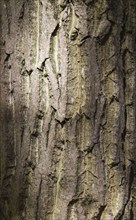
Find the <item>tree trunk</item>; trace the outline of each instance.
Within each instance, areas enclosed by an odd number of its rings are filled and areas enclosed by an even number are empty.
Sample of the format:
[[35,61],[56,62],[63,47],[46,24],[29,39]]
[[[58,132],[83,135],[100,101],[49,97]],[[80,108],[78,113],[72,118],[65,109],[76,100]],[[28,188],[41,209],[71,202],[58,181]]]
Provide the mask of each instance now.
[[0,83],[0,139],[1,159],[0,170],[1,176],[0,187],[1,191],[0,200],[0,220],[136,220],[136,214],[136,94],[136,0],[96,0],[61,0],[57,1],[49,0],[0,0],[0,54],[1,58]]

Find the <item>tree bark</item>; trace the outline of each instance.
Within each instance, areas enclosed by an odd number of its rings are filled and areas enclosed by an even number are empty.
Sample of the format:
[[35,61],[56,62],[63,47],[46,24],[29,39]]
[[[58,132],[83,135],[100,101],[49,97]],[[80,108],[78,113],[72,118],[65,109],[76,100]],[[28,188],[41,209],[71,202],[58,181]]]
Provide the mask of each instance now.
[[0,54],[1,60],[0,83],[0,140],[1,158],[0,171],[1,175],[0,188],[0,220],[136,220],[136,214],[136,107],[136,0],[96,0],[61,0],[57,1],[49,0],[0,0]]

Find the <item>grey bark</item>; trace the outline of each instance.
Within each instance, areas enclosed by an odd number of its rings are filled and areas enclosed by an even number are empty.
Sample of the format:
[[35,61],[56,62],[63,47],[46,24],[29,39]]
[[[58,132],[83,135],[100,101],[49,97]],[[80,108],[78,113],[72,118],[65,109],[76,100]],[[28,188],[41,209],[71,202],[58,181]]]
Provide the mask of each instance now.
[[136,214],[136,129],[136,8],[135,0],[112,1],[108,0],[89,1],[77,0],[70,1],[62,0],[58,1],[46,0],[0,0],[0,58],[1,62],[0,73],[0,170],[1,177],[0,186],[0,220],[136,220]]

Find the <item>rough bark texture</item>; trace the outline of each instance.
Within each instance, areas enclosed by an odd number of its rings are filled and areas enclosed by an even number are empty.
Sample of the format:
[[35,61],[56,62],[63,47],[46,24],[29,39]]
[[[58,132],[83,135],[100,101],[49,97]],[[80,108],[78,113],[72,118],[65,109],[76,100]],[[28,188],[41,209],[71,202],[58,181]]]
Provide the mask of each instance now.
[[1,159],[0,170],[1,176],[0,187],[1,191],[0,200],[0,220],[136,220],[136,214],[136,83],[136,0],[130,0],[68,0],[60,0],[56,1],[50,0],[0,0],[0,55],[1,59],[0,76],[0,152]]

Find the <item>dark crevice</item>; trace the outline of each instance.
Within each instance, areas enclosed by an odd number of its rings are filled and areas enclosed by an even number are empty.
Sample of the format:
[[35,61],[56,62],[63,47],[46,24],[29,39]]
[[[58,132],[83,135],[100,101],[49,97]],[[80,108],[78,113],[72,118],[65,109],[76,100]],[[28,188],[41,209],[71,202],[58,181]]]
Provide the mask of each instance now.
[[132,208],[130,211],[130,220],[134,220],[134,214]]
[[58,23],[53,31],[51,35],[51,38],[56,36],[59,28],[59,23]]
[[56,122],[57,121],[60,125],[61,123],[62,129],[66,123],[71,119],[67,118],[64,118],[63,121],[61,121],[55,118]]
[[101,217],[103,213],[105,208],[106,208],[106,205],[102,205],[104,206],[100,206],[98,215],[94,217],[96,218],[94,219],[101,220]]
[[88,35],[84,37],[83,37],[78,44],[79,47],[83,45],[86,41],[87,40],[91,38],[91,37],[92,36]]
[[[131,191],[131,187],[133,182],[134,176],[133,168],[131,165],[129,169],[129,174],[128,179],[129,177],[129,182],[127,184],[128,188],[129,186],[128,191],[127,200],[125,202],[122,209],[120,211],[115,218],[115,220],[122,220],[125,212],[125,209],[127,205],[130,200]],[[132,220],[133,220],[133,213],[131,208],[131,212],[130,215]]]
[[23,2],[20,12],[19,17],[19,19],[23,19],[24,18],[25,6],[25,2]]
[[51,118],[49,123],[48,124],[48,129],[46,135],[46,150],[48,148],[49,136],[51,127],[51,123],[55,115],[55,111],[56,112],[54,108],[53,111],[51,113]]
[[98,44],[102,46],[103,45],[108,41],[109,37],[110,35],[111,37],[112,29],[112,25],[109,29],[108,33],[106,34],[102,34],[104,35],[100,34],[102,35],[96,37],[96,41]]
[[9,59],[11,54],[7,53],[6,54],[5,62],[7,62]]

